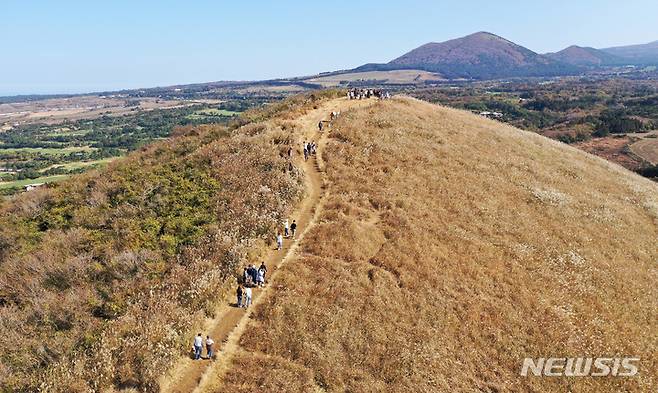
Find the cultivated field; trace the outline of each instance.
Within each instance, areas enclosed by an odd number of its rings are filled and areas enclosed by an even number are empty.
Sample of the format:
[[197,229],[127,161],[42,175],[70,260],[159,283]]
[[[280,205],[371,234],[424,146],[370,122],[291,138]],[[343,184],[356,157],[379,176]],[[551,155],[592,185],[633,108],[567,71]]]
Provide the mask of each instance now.
[[630,150],[635,154],[653,165],[658,165],[658,132],[653,132],[651,135],[654,137],[646,137],[630,145]]
[[0,104],[0,125],[6,128],[21,124],[36,123],[55,124],[65,121],[72,121],[84,119],[93,119],[103,115],[116,116],[126,114],[140,110],[145,111],[157,109],[171,109],[203,103],[208,104],[219,104],[221,100],[199,100],[191,101],[158,99],[153,97],[132,98],[113,95],[109,96],[76,96],[68,98],[58,98],[34,101]]
[[419,70],[395,70],[393,71],[377,71],[341,74],[314,78],[306,80],[311,83],[316,83],[326,87],[332,87],[357,82],[372,82],[380,84],[410,84],[410,85],[423,83],[427,81],[439,81],[444,79],[437,74]]

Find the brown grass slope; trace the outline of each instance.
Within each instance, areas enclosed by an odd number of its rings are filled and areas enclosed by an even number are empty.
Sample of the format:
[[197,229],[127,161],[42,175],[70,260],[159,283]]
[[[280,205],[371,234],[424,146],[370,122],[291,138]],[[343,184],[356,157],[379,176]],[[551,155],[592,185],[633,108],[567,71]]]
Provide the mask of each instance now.
[[[242,347],[217,392],[269,391],[286,392],[433,392],[656,391],[657,290],[658,186],[619,167],[556,142],[463,112],[406,99],[398,99],[345,113],[332,130],[324,153],[328,190],[317,225],[308,231],[299,255],[280,271],[274,293],[256,310],[241,343]],[[522,358],[555,356],[641,356],[640,375],[632,378],[554,378],[520,377]]]

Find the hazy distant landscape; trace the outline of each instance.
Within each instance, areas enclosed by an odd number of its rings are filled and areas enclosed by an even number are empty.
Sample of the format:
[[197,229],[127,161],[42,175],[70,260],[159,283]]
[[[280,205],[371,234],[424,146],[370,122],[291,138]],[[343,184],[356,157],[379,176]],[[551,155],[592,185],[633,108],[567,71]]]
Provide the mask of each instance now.
[[4,97],[0,102],[0,193],[13,194],[28,185],[63,180],[69,175],[106,165],[111,159],[125,154],[155,140],[168,137],[176,126],[221,123],[247,109],[278,101],[292,94],[319,88],[383,88],[437,103],[471,111],[568,143],[617,163],[648,177],[657,177],[656,160],[658,141],[652,131],[658,129],[658,70],[658,51],[656,43],[627,48],[595,49],[572,46],[559,53],[540,55],[490,33],[477,33],[460,39],[422,46],[385,65],[368,65],[351,70],[325,73],[306,77],[256,82],[221,82],[58,97]]

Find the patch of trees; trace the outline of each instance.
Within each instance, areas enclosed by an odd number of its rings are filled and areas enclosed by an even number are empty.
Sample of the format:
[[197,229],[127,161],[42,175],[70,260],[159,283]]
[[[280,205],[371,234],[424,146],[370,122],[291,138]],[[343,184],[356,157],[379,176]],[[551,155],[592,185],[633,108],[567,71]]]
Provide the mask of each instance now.
[[549,110],[561,112],[576,109],[588,109],[593,107],[604,99],[595,95],[586,95],[581,97],[556,97],[558,98],[543,97],[537,98],[524,102],[523,107],[530,110],[540,111]]
[[648,166],[638,169],[637,172],[639,175],[655,180],[653,181],[658,181],[658,165],[650,165],[652,166]]
[[613,110],[606,110],[601,113],[595,125],[596,130],[593,135],[601,137],[612,133],[631,133],[640,131],[644,129],[644,125],[643,122],[637,119],[629,117],[624,110],[617,109]]

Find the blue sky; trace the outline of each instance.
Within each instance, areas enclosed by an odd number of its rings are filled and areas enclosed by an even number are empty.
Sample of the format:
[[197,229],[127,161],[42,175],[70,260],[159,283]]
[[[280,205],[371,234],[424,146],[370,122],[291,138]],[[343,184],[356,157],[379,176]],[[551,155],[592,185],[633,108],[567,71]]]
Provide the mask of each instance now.
[[396,1],[296,1],[258,1],[254,0],[226,1],[152,1],[148,0],[78,1],[0,0],[0,95],[37,93],[82,92],[224,80],[250,80],[303,75],[354,67],[369,62],[386,62],[426,42],[447,40],[479,31],[490,31],[538,52],[557,51],[571,44],[600,47],[658,41],[658,0],[634,1],[561,1],[426,1],[416,0]]

